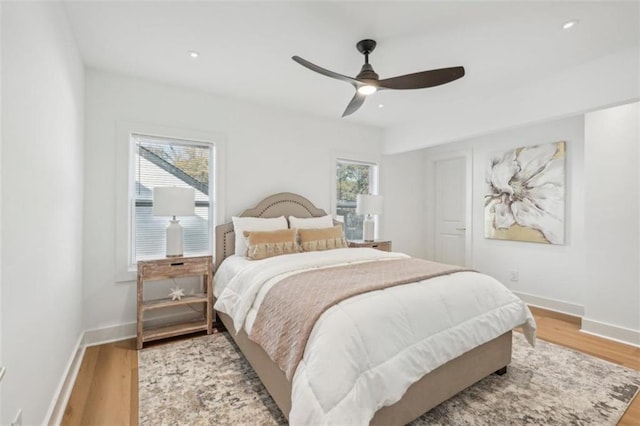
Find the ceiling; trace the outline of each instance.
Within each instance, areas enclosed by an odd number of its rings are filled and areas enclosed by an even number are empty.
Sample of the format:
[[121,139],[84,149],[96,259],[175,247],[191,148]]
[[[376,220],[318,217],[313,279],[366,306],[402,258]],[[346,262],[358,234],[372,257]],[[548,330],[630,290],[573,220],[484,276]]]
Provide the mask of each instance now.
[[[151,79],[236,98],[303,111],[322,116],[339,118],[353,95],[353,88],[348,84],[316,74],[292,61],[291,56],[298,55],[318,65],[345,75],[356,76],[364,59],[354,46],[363,38],[374,38],[379,44],[369,59],[381,79],[434,68],[463,65],[467,71],[464,78],[443,86],[420,90],[379,92],[371,96],[360,110],[343,120],[384,127],[420,121],[422,111],[506,92],[619,50],[639,45],[640,2],[539,2],[461,2],[457,1],[437,2],[309,2],[305,1],[275,2],[194,2],[176,1],[70,2],[64,4],[82,56],[87,66]],[[572,18],[581,21],[573,29],[563,31],[562,24]],[[194,60],[187,55],[189,50],[199,51],[200,57]]]

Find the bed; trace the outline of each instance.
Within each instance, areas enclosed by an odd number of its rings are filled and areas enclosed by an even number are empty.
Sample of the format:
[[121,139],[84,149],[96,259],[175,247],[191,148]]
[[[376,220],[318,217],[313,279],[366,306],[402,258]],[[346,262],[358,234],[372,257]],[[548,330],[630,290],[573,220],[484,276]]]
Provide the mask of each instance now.
[[[472,384],[493,373],[504,373],[511,359],[512,328],[522,325],[532,345],[535,337],[535,323],[528,309],[518,299],[509,309],[514,311],[508,327],[501,322],[502,330],[496,331],[499,327],[491,325],[485,334],[499,334],[481,341],[480,337],[474,337],[479,343],[443,363],[428,361],[435,366],[403,388],[401,392],[395,391],[399,395],[389,400],[389,395],[384,395],[384,402],[378,401],[374,412],[358,417],[350,417],[344,422],[365,424],[364,418],[374,425],[402,425],[408,423]],[[299,370],[291,381],[263,348],[250,339],[247,331],[232,314],[218,310],[224,303],[220,304],[216,302],[216,313],[284,415],[295,424],[314,422],[321,417],[308,417],[300,411],[313,411],[305,405],[303,409],[292,410],[292,398],[298,406],[304,395],[317,393],[326,383],[307,391],[307,378],[314,371],[308,362],[304,366],[304,383]],[[255,207],[244,211],[240,217],[272,218],[293,216],[300,218],[322,217],[327,213],[302,196],[291,193],[279,193],[266,198]],[[222,263],[229,258],[228,264],[244,262],[235,256],[235,236],[233,222],[216,226],[216,251],[215,270],[218,271]],[[356,259],[361,253],[354,250],[363,250],[361,257],[383,256],[372,249],[344,249]],[[391,309],[379,309],[375,321],[384,321],[384,315],[394,315]],[[309,346],[319,347],[323,337],[314,335],[309,341]],[[393,346],[394,332],[378,336],[390,340],[389,344]],[[335,423],[343,417],[328,417],[322,423]],[[362,403],[363,411],[373,411],[370,402]],[[227,272],[233,268],[220,268],[220,282]],[[322,318],[324,322],[316,327],[330,323],[327,310]],[[388,379],[382,376],[372,378],[379,384]],[[465,273],[452,274],[461,282]],[[217,300],[221,292],[213,288]],[[331,256],[341,256],[338,249]],[[388,377],[390,383],[397,381],[394,377]],[[448,277],[438,277],[431,280],[443,280]],[[338,373],[328,370],[326,376]],[[310,350],[308,346],[305,351],[305,358]],[[477,276],[481,275],[474,272],[465,272]],[[361,391],[372,387],[370,383]],[[295,422],[288,416],[294,414]],[[357,303],[369,303],[358,299]],[[344,412],[353,412],[352,407]],[[317,405],[323,405],[320,398]],[[453,347],[458,344],[453,339]],[[355,396],[356,404],[360,396]],[[230,276],[223,281],[229,282]]]

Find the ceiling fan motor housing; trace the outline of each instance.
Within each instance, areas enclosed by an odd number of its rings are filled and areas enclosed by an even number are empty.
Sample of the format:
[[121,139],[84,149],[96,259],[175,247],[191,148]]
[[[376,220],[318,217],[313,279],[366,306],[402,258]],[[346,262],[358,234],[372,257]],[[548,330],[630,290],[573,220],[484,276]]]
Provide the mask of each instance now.
[[360,73],[356,77],[356,79],[361,80],[379,80],[378,74],[374,71],[372,66],[369,63],[368,56],[375,48],[377,44],[375,40],[369,39],[359,41],[356,45],[357,49],[361,53],[365,56],[365,63],[362,67]]
[[378,74],[374,71],[372,66],[370,64],[366,63],[362,66],[360,73],[356,76],[357,81],[358,80],[379,80],[379,78]]

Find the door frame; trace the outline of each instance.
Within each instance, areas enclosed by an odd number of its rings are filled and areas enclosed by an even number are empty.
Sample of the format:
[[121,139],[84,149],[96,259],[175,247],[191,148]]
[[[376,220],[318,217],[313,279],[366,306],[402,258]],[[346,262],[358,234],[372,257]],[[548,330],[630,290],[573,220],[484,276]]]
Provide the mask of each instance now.
[[431,155],[427,155],[425,168],[426,172],[426,197],[425,197],[427,257],[433,259],[435,254],[436,231],[435,182],[435,163],[439,161],[448,160],[458,158],[464,158],[466,166],[465,170],[466,174],[465,179],[466,183],[465,188],[466,192],[465,201],[465,267],[472,267],[473,263],[472,253],[473,241],[472,239],[473,233],[473,151],[471,147],[469,149],[438,153]]

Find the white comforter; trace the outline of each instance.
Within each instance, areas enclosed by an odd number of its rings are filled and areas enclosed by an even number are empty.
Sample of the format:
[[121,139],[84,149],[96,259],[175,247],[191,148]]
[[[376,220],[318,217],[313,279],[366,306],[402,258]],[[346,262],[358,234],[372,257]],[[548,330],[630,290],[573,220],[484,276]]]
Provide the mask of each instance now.
[[[378,409],[398,401],[410,385],[435,368],[482,344],[499,336],[515,327],[522,325],[529,342],[533,345],[535,340],[535,321],[524,303],[495,279],[475,272],[462,272],[364,294],[346,300],[326,311],[317,322],[308,341],[303,358],[292,380],[292,407],[289,417],[290,425],[352,424],[367,425]],[[214,308],[231,316],[236,330],[245,329],[249,335],[257,311],[268,289],[284,277],[310,269],[368,261],[381,261],[406,255],[363,248],[359,249],[343,249],[287,255],[247,263],[235,262],[233,279],[225,269],[225,263],[221,264],[220,277],[216,282],[214,293],[219,297]]]

